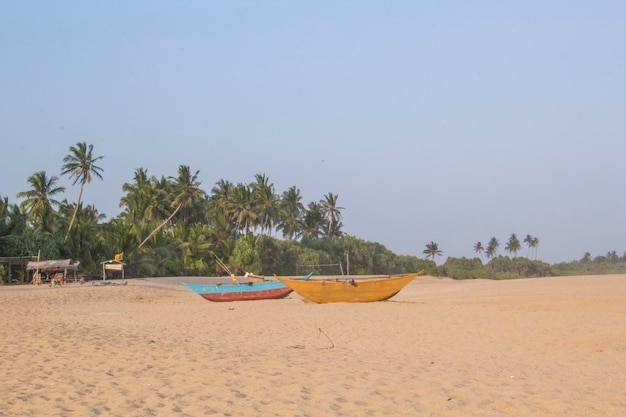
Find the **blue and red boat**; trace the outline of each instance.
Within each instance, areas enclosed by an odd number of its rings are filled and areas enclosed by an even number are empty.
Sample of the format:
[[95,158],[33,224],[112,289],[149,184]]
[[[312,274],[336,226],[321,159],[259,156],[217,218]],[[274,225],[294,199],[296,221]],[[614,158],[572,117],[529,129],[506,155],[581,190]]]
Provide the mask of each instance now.
[[[215,302],[246,301],[254,300],[277,299],[284,298],[293,290],[280,281],[265,281],[263,282],[254,282],[231,284],[195,284],[180,282],[207,300]],[[303,280],[310,278],[312,274],[299,278]]]

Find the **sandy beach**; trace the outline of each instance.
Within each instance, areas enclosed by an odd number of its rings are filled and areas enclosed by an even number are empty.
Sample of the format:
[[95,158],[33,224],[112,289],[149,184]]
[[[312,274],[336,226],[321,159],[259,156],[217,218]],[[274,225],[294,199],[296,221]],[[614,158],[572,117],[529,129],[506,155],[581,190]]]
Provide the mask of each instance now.
[[71,283],[62,287],[0,286],[0,388],[0,416],[548,416],[626,416],[626,274],[499,281],[476,280],[466,281],[420,277],[389,301],[359,304],[317,304],[304,301],[297,293],[280,300],[216,303],[208,302],[173,279],[128,280],[126,287]]

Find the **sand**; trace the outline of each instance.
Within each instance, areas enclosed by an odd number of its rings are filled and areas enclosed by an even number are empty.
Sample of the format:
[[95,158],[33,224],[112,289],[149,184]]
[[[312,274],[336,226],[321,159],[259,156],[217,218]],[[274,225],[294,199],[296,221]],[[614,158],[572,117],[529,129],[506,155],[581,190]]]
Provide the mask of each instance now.
[[626,275],[612,275],[496,281],[481,280],[463,281],[420,277],[388,302],[357,304],[313,304],[294,294],[281,300],[216,303],[206,301],[172,279],[130,280],[126,286],[101,286],[70,284],[62,287],[0,286],[0,416],[548,416],[626,416]]

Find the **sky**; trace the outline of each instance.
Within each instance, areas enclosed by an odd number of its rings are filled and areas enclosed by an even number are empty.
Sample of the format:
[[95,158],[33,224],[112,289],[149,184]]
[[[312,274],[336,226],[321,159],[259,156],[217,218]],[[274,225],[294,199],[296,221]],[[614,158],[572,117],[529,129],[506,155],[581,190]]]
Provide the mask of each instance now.
[[68,187],[63,197],[75,202],[79,187],[60,175],[63,158],[78,141],[92,144],[104,177],[86,185],[82,202],[93,205],[110,219],[118,215],[123,183],[132,183],[136,168],[146,168],[150,176],[176,176],[180,164],[191,167],[208,193],[219,180],[250,184],[258,173],[266,175],[279,195],[293,185],[300,190],[305,205],[330,193],[337,195],[345,233],[383,245],[398,254],[423,257],[426,243],[436,242],[444,254],[435,260],[441,265],[448,257],[474,257],[473,244],[497,237],[501,255],[512,232],[521,240],[528,234],[539,238],[538,258],[551,264],[579,259],[588,251],[594,257],[615,250],[621,256],[626,250],[626,47],[626,3],[621,1],[299,1],[59,1],[0,2],[0,196],[19,204],[16,193],[30,189],[27,178],[39,170],[60,177],[58,184]]

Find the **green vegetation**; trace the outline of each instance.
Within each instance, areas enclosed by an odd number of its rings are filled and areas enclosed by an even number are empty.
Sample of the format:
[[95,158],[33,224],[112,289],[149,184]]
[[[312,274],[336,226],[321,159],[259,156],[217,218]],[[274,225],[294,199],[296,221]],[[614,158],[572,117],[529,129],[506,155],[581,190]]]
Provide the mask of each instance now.
[[[465,257],[459,258],[449,257],[443,265],[437,268],[437,274],[456,279],[509,279],[554,276],[592,275],[605,274],[621,274],[626,273],[626,253],[621,257],[614,251],[608,253],[604,256],[592,258],[590,253],[586,252],[581,260],[554,264],[552,266],[544,262],[526,257],[513,257],[497,255],[494,248],[486,264],[479,258],[475,257],[471,259]],[[521,248],[515,244],[516,237],[514,233],[509,240],[505,249],[510,253],[516,254]],[[529,254],[536,254],[536,248],[538,244],[538,239],[526,235],[531,238],[523,240],[529,245]],[[474,251],[482,255],[483,251],[481,242],[477,242],[474,246]],[[497,247],[497,239],[491,238],[489,247]]]
[[[615,252],[593,259],[587,253],[581,260],[552,266],[537,260],[538,238],[526,234],[527,257],[518,256],[523,247],[516,234],[511,234],[504,246],[510,257],[497,254],[501,242],[492,236],[485,247],[478,241],[472,248],[481,258],[448,258],[442,266],[436,266],[435,258],[444,255],[437,242],[429,241],[422,253],[426,259],[405,255],[397,255],[378,243],[366,241],[343,233],[342,212],[337,194],[328,193],[316,201],[304,203],[299,189],[294,185],[279,194],[265,174],[257,174],[251,183],[234,183],[220,179],[208,193],[202,186],[198,172],[181,165],[175,177],[153,176],[141,167],[135,170],[133,181],[121,185],[124,194],[120,200],[121,214],[108,220],[92,205],[81,203],[84,189],[94,176],[103,179],[103,170],[94,164],[104,157],[93,155],[93,146],[78,142],[63,160],[61,175],[68,175],[80,188],[77,201],[73,203],[59,199],[66,189],[57,185],[59,178],[40,170],[28,178],[30,189],[17,194],[21,204],[12,204],[7,197],[0,196],[0,257],[29,257],[40,253],[41,259],[69,258],[80,261],[82,272],[92,276],[100,275],[102,262],[123,253],[127,276],[136,277],[181,275],[209,276],[224,274],[216,259],[221,259],[236,273],[300,275],[312,272],[319,274],[388,274],[412,272],[425,269],[426,274],[461,279],[501,279],[561,275],[622,273],[626,271],[626,256],[619,257]],[[10,278],[6,269],[0,265],[1,283],[23,283],[26,279],[24,270],[12,268]]]
[[[77,202],[73,203],[59,199],[66,189],[57,185],[59,178],[41,171],[28,178],[30,189],[19,193],[17,197],[23,199],[20,205],[10,203],[8,197],[0,197],[0,257],[27,257],[40,253],[41,259],[71,258],[80,261],[82,272],[92,276],[100,275],[102,262],[123,253],[127,276],[137,277],[179,275],[217,275],[225,273],[215,260],[222,259],[234,272],[243,273],[297,275],[313,271],[318,274],[372,274],[412,272],[424,268],[433,273],[438,273],[434,262],[409,256],[398,256],[379,244],[365,241],[343,233],[342,210],[338,203],[339,196],[331,192],[305,205],[298,188],[294,185],[280,194],[264,174],[257,174],[253,182],[234,184],[226,180],[219,180],[209,193],[203,190],[198,171],[193,171],[187,166],[180,166],[176,177],[153,176],[141,167],[135,170],[133,181],[121,185],[124,194],[120,200],[121,214],[108,220],[92,205],[83,206],[82,197],[93,177],[103,178],[102,169],[95,165],[103,157],[94,155],[93,145],[77,143],[63,160],[61,173],[80,185]],[[12,278],[2,268],[2,282],[23,282],[23,271],[12,270]]]
[[626,272],[626,252],[620,257],[615,251],[611,251],[604,256],[598,256],[592,259],[591,254],[587,252],[579,261],[574,261],[566,263],[557,263],[551,267],[551,274],[557,276],[584,275],[597,274],[621,274]]
[[441,275],[457,279],[504,279],[523,278],[551,276],[550,266],[546,263],[540,261],[536,261],[521,257],[512,258],[501,256],[497,256],[484,265],[479,258],[467,259],[469,258],[448,258],[444,264],[440,267]]

